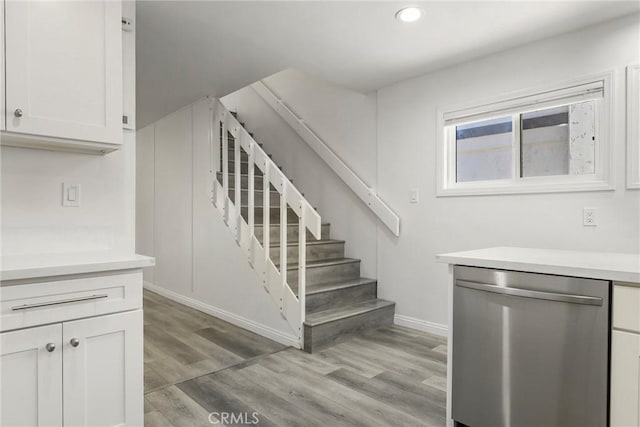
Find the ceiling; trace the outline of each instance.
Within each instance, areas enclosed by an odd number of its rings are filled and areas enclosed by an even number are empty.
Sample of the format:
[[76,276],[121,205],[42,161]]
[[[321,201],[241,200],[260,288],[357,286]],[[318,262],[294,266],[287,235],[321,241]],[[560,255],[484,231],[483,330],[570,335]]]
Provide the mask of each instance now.
[[[206,95],[223,96],[285,68],[297,68],[321,78],[360,91],[367,92],[436,69],[639,11],[640,2],[586,1],[496,1],[439,2],[367,1],[283,1],[137,1],[137,124],[142,127]],[[424,18],[413,24],[400,23],[394,19],[395,11],[408,4],[421,6]]]

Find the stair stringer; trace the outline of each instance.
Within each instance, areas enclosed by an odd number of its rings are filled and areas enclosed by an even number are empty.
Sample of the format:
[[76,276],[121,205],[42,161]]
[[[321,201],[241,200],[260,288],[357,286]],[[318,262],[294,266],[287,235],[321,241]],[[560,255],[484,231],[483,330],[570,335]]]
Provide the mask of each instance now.
[[247,260],[261,282],[264,290],[268,293],[275,305],[279,307],[281,316],[286,320],[298,338],[299,348],[303,348],[304,344],[303,335],[303,320],[300,313],[298,297],[292,292],[290,287],[283,284],[281,273],[268,256],[263,247],[255,236],[251,237],[248,224],[237,211],[233,202],[225,196],[223,188],[218,181],[214,179],[212,203],[222,216],[226,225],[234,235],[236,242],[246,256]]

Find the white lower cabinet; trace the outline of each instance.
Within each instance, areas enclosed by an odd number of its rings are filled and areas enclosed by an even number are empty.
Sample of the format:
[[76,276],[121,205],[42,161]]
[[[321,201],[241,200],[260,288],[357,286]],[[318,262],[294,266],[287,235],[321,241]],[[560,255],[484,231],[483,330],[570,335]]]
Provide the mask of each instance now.
[[63,414],[62,399],[62,324],[56,324],[9,332],[0,334],[0,426],[57,426],[62,425]]
[[143,327],[142,310],[136,310],[9,332],[1,333],[1,399],[0,425],[7,426],[106,426],[125,425],[138,426],[143,424]]
[[611,427],[636,427],[640,425],[640,334],[625,331],[613,330],[612,335],[611,366]]
[[124,425],[139,426],[143,424],[143,384],[141,380],[143,373],[143,325],[142,310],[98,317],[63,323],[62,333],[64,350],[63,365],[64,426],[107,426]]

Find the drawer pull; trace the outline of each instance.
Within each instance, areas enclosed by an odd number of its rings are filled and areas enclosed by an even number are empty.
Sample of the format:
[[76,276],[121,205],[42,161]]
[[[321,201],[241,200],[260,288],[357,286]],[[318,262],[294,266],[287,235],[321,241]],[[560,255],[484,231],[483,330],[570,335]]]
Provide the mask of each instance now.
[[73,298],[59,301],[55,301],[42,303],[30,304],[26,304],[19,306],[12,307],[12,311],[16,311],[25,310],[44,307],[58,305],[80,302],[102,299],[108,297],[108,294],[102,294],[98,295],[93,295],[85,297]]

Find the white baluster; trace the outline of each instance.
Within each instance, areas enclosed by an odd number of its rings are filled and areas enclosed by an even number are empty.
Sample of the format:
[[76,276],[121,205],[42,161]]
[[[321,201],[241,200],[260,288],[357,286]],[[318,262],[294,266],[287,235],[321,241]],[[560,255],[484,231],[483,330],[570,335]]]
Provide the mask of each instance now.
[[210,123],[211,159],[210,158],[211,166],[212,190],[212,201],[215,207],[217,204],[217,172],[220,170],[219,163],[215,161],[220,157],[215,153],[219,153],[222,145],[221,134],[221,126],[219,108],[216,102],[212,107],[212,122]]
[[299,332],[301,349],[304,345],[304,330],[303,325],[305,320],[306,310],[306,229],[305,210],[301,202],[300,209],[301,213],[298,226],[299,231],[298,246],[298,296],[300,315],[300,321]]
[[254,231],[254,196],[255,184],[254,180],[255,176],[254,157],[254,141],[250,140],[248,154],[248,208],[249,246],[249,251],[250,255],[249,258],[251,264],[252,260],[253,252],[252,254]]
[[265,261],[264,264],[266,267],[264,270],[263,284],[268,291],[269,287],[267,282],[270,256],[270,219],[268,214],[270,207],[270,193],[269,189],[270,183],[269,177],[270,173],[270,164],[268,159],[266,156],[264,161],[263,182],[263,244]]
[[212,102],[210,99],[209,110],[208,141],[209,141],[209,153],[210,169],[209,171],[213,176],[215,180],[215,172],[217,171],[217,167],[215,162],[215,158],[216,148],[220,149],[219,148],[219,136],[213,135],[219,132],[214,132],[214,129],[218,131],[217,114],[217,108]]
[[242,138],[242,133],[238,127],[235,128],[234,159],[234,175],[235,181],[234,202],[236,210],[236,225],[235,236],[238,243],[240,242],[241,226],[240,226],[242,217],[241,216],[242,211],[241,202],[241,192],[242,188],[241,183],[241,166],[240,162],[241,158],[240,154]]
[[225,222],[228,222],[228,187],[229,183],[228,168],[228,145],[229,143],[228,138],[227,121],[229,112],[225,111],[223,116],[222,125],[222,172],[223,176],[224,208]]
[[284,294],[287,283],[287,196],[287,188],[284,176],[282,176],[280,183],[281,190],[280,199],[280,263],[281,283],[282,287],[281,292],[280,307],[282,313],[283,307],[283,302],[282,297]]

